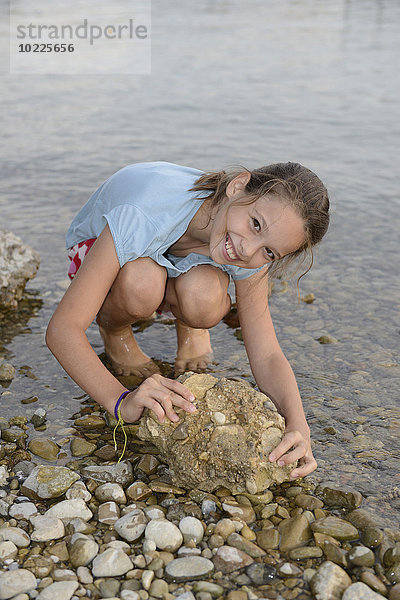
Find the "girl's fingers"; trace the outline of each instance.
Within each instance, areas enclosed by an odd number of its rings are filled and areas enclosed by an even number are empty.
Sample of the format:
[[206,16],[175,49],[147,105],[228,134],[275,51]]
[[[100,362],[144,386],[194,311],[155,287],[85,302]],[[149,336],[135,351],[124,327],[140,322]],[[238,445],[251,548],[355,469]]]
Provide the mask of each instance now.
[[165,412],[165,414],[169,420],[173,422],[178,422],[179,418],[173,408],[173,404],[172,399],[173,394],[170,392],[155,390],[154,393],[154,397],[157,402],[160,403]]
[[290,477],[293,479],[295,479],[303,477],[314,471],[317,467],[317,463],[314,457],[308,457],[302,465],[297,467],[291,472]]
[[297,445],[292,451],[287,453],[278,460],[278,465],[281,466],[287,465],[293,463],[297,460],[299,460],[305,456],[307,449],[304,443]]
[[181,383],[175,380],[170,379],[163,377],[162,378],[161,384],[165,387],[172,391],[179,396],[181,396],[190,402],[193,402],[195,399],[195,397],[189,389]]
[[157,400],[149,398],[145,398],[142,402],[142,406],[148,408],[155,414],[157,418],[160,423],[163,423],[165,419],[165,412],[162,405]]
[[295,432],[290,432],[283,437],[283,439],[277,447],[270,453],[269,458],[270,461],[273,462],[280,459],[291,447],[296,445],[296,442],[300,441],[301,435],[299,433],[298,437]]

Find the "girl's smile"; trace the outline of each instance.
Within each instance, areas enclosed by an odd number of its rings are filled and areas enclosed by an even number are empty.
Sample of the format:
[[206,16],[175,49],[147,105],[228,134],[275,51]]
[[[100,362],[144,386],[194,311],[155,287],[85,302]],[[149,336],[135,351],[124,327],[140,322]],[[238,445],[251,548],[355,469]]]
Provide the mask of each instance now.
[[218,208],[210,225],[209,236],[209,245],[210,257],[219,264],[234,264],[238,266],[251,269],[258,268],[297,250],[304,243],[304,224],[302,219],[291,205],[276,196],[262,197],[251,204],[241,204],[233,202]]

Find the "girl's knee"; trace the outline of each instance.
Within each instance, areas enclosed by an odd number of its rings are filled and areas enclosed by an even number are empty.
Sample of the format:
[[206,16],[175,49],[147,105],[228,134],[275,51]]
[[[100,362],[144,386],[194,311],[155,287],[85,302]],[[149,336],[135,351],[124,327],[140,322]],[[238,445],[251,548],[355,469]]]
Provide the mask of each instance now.
[[227,292],[229,283],[229,276],[221,270],[209,265],[202,265],[191,269],[190,271],[178,277],[175,281],[175,290],[180,309],[183,319],[187,325],[198,328],[209,328],[216,325],[230,309],[231,305],[231,300]]
[[164,295],[167,275],[165,269],[149,258],[138,258],[136,260],[126,263],[120,272],[113,286],[112,291],[119,295],[120,300],[123,304],[126,311],[133,315],[144,318],[150,316],[158,307],[162,301]]

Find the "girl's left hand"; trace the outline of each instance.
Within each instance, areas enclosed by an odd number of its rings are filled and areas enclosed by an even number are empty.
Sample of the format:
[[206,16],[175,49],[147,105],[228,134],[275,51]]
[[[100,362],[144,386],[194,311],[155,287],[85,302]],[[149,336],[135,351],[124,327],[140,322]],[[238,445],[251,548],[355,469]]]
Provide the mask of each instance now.
[[276,460],[279,466],[283,466],[294,462],[298,459],[298,465],[290,474],[290,479],[296,479],[306,476],[317,468],[317,463],[312,453],[310,437],[303,434],[297,429],[290,430],[286,429],[283,439],[277,447],[273,450],[269,456],[269,460],[274,463]]

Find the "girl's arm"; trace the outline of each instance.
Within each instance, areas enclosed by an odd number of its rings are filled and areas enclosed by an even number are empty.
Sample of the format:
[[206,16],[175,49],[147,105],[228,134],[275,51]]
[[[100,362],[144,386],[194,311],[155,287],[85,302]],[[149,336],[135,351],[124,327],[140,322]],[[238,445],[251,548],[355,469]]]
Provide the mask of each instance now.
[[298,387],[292,370],[278,343],[268,306],[268,276],[264,269],[249,278],[235,282],[237,307],[243,337],[251,368],[259,389],[271,398],[280,413],[285,417],[286,423],[285,434],[281,442],[269,457],[272,462],[277,460],[279,464],[288,464],[299,459],[299,466],[290,473],[292,478],[302,477],[315,470],[317,464],[312,454],[309,427],[306,420]]
[[[107,225],[89,252],[51,319],[46,334],[46,341],[49,348],[65,370],[79,386],[108,411],[112,414],[118,398],[126,389],[107,369],[102,363],[88,341],[85,332],[99,311],[120,269],[111,233]],[[179,419],[173,409],[173,404],[191,412],[196,409],[191,402],[194,398],[188,389],[180,383],[158,375],[153,375],[127,396],[121,408],[123,419],[129,422],[136,421],[142,414],[144,407],[151,408],[161,422],[166,416],[174,421]]]

